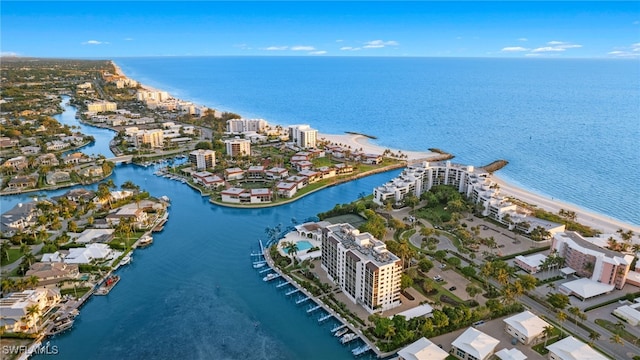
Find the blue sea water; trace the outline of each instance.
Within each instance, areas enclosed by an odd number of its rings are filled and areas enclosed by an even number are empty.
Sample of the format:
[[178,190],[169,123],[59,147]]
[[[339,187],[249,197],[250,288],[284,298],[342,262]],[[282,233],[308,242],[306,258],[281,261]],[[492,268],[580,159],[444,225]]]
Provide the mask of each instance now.
[[640,63],[636,60],[436,58],[304,57],[169,57],[165,58],[124,58],[115,60],[127,75],[149,85],[169,91],[174,96],[247,117],[258,117],[277,124],[309,123],[323,133],[363,132],[378,137],[377,144],[387,147],[422,151],[434,146],[454,154],[456,162],[481,166],[497,159],[507,159],[510,163],[498,175],[527,189],[638,225],[640,221],[640,153],[637,146],[640,135]]

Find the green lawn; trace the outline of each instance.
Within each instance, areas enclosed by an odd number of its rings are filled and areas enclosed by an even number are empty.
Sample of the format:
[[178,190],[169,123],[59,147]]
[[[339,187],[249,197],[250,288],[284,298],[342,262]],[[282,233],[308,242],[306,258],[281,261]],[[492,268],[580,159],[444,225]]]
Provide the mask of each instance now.
[[2,258],[1,262],[0,262],[2,266],[13,263],[14,262],[19,259],[22,255],[19,248],[8,249],[9,259],[7,260],[3,253]]
[[60,294],[64,296],[64,295],[69,294],[75,296],[76,298],[80,298],[81,297],[88,292],[91,288],[89,287],[76,287],[75,289],[73,288],[62,289],[60,290]]

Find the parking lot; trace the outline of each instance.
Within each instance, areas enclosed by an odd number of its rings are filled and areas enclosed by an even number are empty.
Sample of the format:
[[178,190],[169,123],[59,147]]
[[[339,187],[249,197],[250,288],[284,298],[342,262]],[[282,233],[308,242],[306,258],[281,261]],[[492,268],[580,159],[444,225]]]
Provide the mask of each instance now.
[[[437,283],[441,286],[448,290],[452,287],[457,288],[451,292],[461,299],[463,300],[467,300],[471,299],[467,293],[466,288],[470,282],[470,281],[452,269],[447,265],[444,269],[440,268],[440,264],[438,261],[434,261],[434,266],[427,274],[432,279],[439,275],[444,281]],[[483,306],[487,299],[480,295],[479,294],[475,299]]]

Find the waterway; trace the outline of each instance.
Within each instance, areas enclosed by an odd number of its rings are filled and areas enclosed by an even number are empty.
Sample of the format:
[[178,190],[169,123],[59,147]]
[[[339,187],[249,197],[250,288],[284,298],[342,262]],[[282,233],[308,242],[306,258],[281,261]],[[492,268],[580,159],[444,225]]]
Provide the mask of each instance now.
[[[129,179],[155,196],[167,195],[172,199],[168,224],[162,232],[154,234],[154,245],[136,251],[131,264],[118,271],[122,279],[109,295],[90,299],[82,309],[72,330],[51,339],[51,345],[58,345],[58,359],[147,359],[351,359],[351,352],[329,333],[335,322],[330,321],[318,326],[318,313],[307,316],[304,305],[297,305],[276,288],[274,282],[266,283],[251,266],[249,254],[257,248],[258,238],[265,238],[265,229],[280,224],[286,226],[332,208],[337,204],[355,200],[361,192],[370,193],[372,188],[396,176],[399,170],[372,176],[325,189],[287,205],[261,209],[239,209],[215,206],[185,184],[152,175],[155,169],[119,164],[111,177],[118,186]],[[72,115],[73,109],[68,106],[60,117],[67,124],[79,125],[97,140],[89,149],[109,157],[108,144],[114,134],[110,130],[84,127]],[[30,201],[29,194],[0,197],[3,212],[19,203]],[[55,196],[69,189],[48,192],[46,196]]]

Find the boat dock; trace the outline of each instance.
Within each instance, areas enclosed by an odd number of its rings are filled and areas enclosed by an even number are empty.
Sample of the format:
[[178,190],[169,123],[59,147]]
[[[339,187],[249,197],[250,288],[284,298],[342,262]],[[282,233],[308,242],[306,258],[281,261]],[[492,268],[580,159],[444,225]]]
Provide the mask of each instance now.
[[[335,326],[330,330],[331,334],[341,333],[339,337],[342,344],[346,344],[354,340],[360,339],[364,345],[356,347],[352,351],[353,356],[358,356],[363,354],[370,350],[374,352],[377,358],[385,358],[394,355],[396,352],[383,352],[370,340],[364,335],[362,329],[354,325],[337,313],[320,299],[309,292],[294,279],[288,275],[283,273],[278,269],[268,253],[268,249],[265,249],[261,241],[259,241],[260,247],[268,268],[258,271],[259,275],[272,269],[277,275],[273,275],[270,280],[280,277],[284,279],[275,288],[285,287],[288,283],[296,288],[286,292],[285,297],[299,292],[306,296],[295,301],[297,305],[309,300],[311,300],[316,304],[306,310],[306,313],[310,314],[320,309],[324,310],[325,314],[316,319],[320,325],[332,317],[341,324]],[[348,334],[349,336],[345,339]]]

